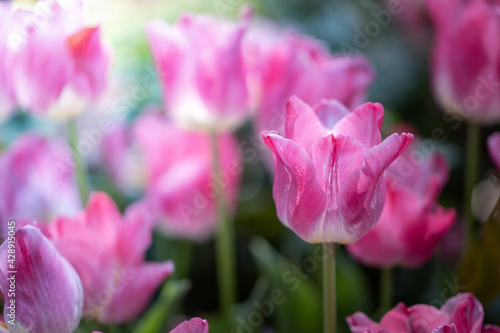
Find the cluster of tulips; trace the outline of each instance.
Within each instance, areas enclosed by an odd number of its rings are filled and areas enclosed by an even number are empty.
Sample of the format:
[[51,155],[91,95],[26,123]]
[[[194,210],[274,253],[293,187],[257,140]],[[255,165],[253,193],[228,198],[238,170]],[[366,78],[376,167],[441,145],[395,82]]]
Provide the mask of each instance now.
[[[0,247],[0,282],[4,303],[0,332],[61,333],[76,332],[83,318],[97,324],[92,329],[103,330],[138,319],[150,305],[158,289],[182,262],[145,260],[155,229],[170,238],[199,242],[215,238],[219,302],[225,332],[236,332],[234,313],[236,298],[236,250],[234,224],[246,148],[255,153],[274,180],[273,196],[279,220],[305,242],[323,244],[323,289],[324,333],[336,332],[335,244],[345,244],[350,256],[364,265],[386,271],[394,267],[417,268],[426,263],[457,219],[457,211],[440,205],[437,200],[448,181],[450,170],[445,155],[435,151],[422,155],[419,136],[401,131],[382,137],[383,105],[364,101],[376,74],[369,60],[363,55],[333,55],[320,40],[258,20],[250,8],[245,8],[238,22],[206,15],[186,14],[172,24],[159,20],[150,21],[143,29],[156,69],[164,106],[149,104],[135,117],[127,117],[122,101],[114,98],[109,78],[112,69],[113,47],[103,38],[102,27],[89,25],[84,18],[82,0],[39,0],[31,10],[16,7],[10,2],[0,2],[0,118],[6,122],[21,113],[56,124],[56,135],[25,130],[0,152],[0,217],[3,243]],[[436,30],[431,75],[436,100],[449,115],[469,122],[469,141],[482,144],[478,137],[480,126],[500,123],[500,2],[483,0],[427,0],[427,5]],[[360,311],[345,319],[352,332],[394,333],[411,332],[500,333],[500,327],[485,324],[483,305],[470,293],[461,293],[449,299],[441,308],[423,304],[406,307],[402,302],[390,311],[391,295],[379,324]],[[117,190],[136,198],[122,213],[110,194],[90,188],[88,168],[103,168]],[[463,247],[475,239],[475,227],[469,201],[478,177],[472,170],[468,176],[464,206],[468,227]],[[207,333],[208,321],[195,317],[174,328],[173,333]],[[500,170],[500,132],[485,141],[495,166]],[[251,120],[255,144],[247,148],[234,133]],[[91,132],[76,121],[93,109],[106,110],[93,119]],[[471,145],[467,158],[477,160],[477,146]],[[500,213],[495,207],[487,217]]]

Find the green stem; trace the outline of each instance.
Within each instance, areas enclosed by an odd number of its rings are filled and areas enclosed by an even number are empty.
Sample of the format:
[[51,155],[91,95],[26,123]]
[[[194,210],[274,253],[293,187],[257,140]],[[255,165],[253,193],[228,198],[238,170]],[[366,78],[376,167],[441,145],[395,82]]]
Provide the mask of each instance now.
[[234,226],[229,213],[225,186],[217,181],[220,177],[222,172],[221,159],[218,143],[218,135],[212,132],[210,139],[212,158],[212,177],[214,188],[217,189],[216,194],[217,213],[219,220],[219,229],[215,239],[216,251],[218,280],[219,300],[222,314],[226,322],[227,329],[231,332],[233,330],[232,319],[232,307],[235,302],[236,280],[236,252]]
[[83,207],[85,207],[89,196],[88,179],[85,167],[84,161],[78,153],[78,133],[76,124],[76,120],[69,120],[67,127],[67,132],[69,144],[72,152],[76,170],[77,184],[81,200]]
[[193,245],[190,241],[179,240],[174,243],[175,249],[175,256],[178,261],[175,261],[176,265],[174,274],[172,278],[175,279],[183,279],[188,277],[190,272],[190,268],[192,259]]
[[389,311],[392,305],[392,268],[384,268],[380,270],[380,296],[379,294],[380,300],[380,312],[382,316],[388,311]]
[[335,262],[334,243],[324,243],[323,248],[324,259],[323,266],[323,320],[324,324],[323,331],[325,333],[336,333],[336,297]]
[[474,123],[468,123],[467,126],[466,160],[465,189],[465,213],[467,220],[467,225],[466,244],[468,247],[473,239],[474,229],[474,218],[472,212],[471,206],[472,192],[477,182],[478,177],[479,159],[480,137],[480,126]]

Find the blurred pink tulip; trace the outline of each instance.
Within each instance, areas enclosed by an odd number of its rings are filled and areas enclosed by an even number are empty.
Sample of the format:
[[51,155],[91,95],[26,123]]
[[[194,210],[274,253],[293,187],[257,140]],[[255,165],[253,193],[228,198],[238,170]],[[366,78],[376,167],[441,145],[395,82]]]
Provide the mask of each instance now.
[[5,302],[3,311],[5,322],[10,332],[46,333],[50,332],[72,332],[78,327],[82,312],[83,296],[82,283],[74,269],[56,250],[49,240],[43,236],[39,229],[32,226],[26,226],[10,234],[8,239],[0,246],[0,285],[5,298]]
[[185,321],[172,330],[170,333],[208,333],[209,329],[207,321],[199,318],[194,318],[188,321]]
[[[267,130],[275,130],[282,134],[284,129],[286,118],[284,113],[286,102],[294,95],[311,105],[318,103],[323,98],[337,100],[351,109],[365,101],[369,86],[374,78],[374,71],[369,61],[363,55],[353,56],[330,55],[326,46],[316,39],[293,32],[278,32],[277,27],[255,24],[250,31],[245,45],[251,69],[255,107],[257,111],[255,128],[257,133]],[[272,166],[272,158],[270,153],[267,158]]]
[[111,199],[104,193],[96,193],[91,196],[86,210],[72,218],[66,217],[60,217],[43,228],[44,232],[63,256],[71,263],[81,278],[84,291],[84,305],[83,316],[88,317],[95,317],[100,323],[123,323],[139,315],[145,309],[158,286],[173,272],[174,266],[172,262],[155,263],[144,262],[145,252],[151,244],[152,222],[143,205],[139,204],[130,206],[122,217],[118,209]]
[[491,158],[493,161],[498,170],[500,171],[500,132],[498,132],[491,135],[488,139],[488,148]]
[[457,112],[463,117],[472,121],[484,124],[498,123],[500,119],[500,73],[499,69],[500,51],[496,46],[500,29],[500,18],[498,5],[495,1],[481,0],[444,0],[440,1],[426,0],[435,28],[435,40],[432,67],[434,94],[446,112]]
[[146,186],[146,175],[144,155],[134,135],[132,125],[121,123],[116,125],[112,131],[104,136],[102,143],[100,147],[99,158],[102,164],[106,170],[115,186],[121,191],[131,196],[136,195],[144,190]]
[[375,322],[368,318],[365,314],[358,312],[346,319],[352,333],[398,333],[402,332],[413,333],[422,332],[445,333],[475,333],[498,332],[500,328],[490,325],[483,326],[483,320],[484,314],[482,305],[479,302],[472,294],[462,293],[450,299],[439,309],[429,305],[421,304],[407,308],[403,303],[400,303],[383,317],[380,324]]
[[230,131],[238,127],[246,120],[249,110],[249,99],[247,85],[247,71],[242,52],[242,39],[245,33],[245,27],[241,24],[221,21],[209,16],[203,16],[185,15],[173,26],[162,21],[153,21],[148,24],[146,31],[159,77],[162,82],[165,101],[168,110],[173,120],[189,128],[221,132]]
[[0,155],[0,201],[0,217],[2,221],[2,230],[5,234],[7,220],[19,220],[45,222],[61,214],[74,214],[81,208],[80,200],[75,179],[74,163],[71,158],[71,150],[62,143],[54,139],[44,138],[36,134],[28,133],[19,137],[4,151]]
[[428,18],[427,9],[425,4],[425,0],[403,0],[397,3],[399,5],[395,6],[396,2],[389,0],[384,0],[385,8],[379,11],[371,11],[372,14],[382,26],[386,27],[391,23],[392,17],[403,30],[406,36],[410,37],[410,43],[416,46],[417,45],[425,50],[427,50],[430,39],[430,23]]
[[455,220],[455,209],[445,209],[437,204],[439,194],[447,182],[449,174],[449,168],[446,161],[442,155],[434,153],[418,160],[418,164],[413,157],[423,153],[418,144],[413,144],[388,168],[386,200],[382,214],[376,225],[362,238],[357,242],[347,246],[349,253],[363,264],[379,268],[386,268],[401,265],[407,267],[417,267],[428,261],[439,241],[452,225]]
[[[17,23],[12,25],[10,32],[9,47],[5,61],[9,69],[17,101],[21,107],[38,114],[50,113],[57,102],[61,102],[66,98],[72,101],[67,107],[76,109],[76,96],[83,104],[92,102],[101,94],[105,87],[107,70],[110,62],[109,50],[104,47],[100,39],[100,28],[85,26],[83,18],[82,4],[80,0],[67,2],[61,4],[54,0],[42,0],[36,3],[33,11],[16,10],[13,14],[13,19]],[[65,110],[70,113],[80,112],[80,104],[77,110]]]
[[221,155],[222,174],[212,176],[212,169],[209,137],[205,134],[187,131],[177,126],[159,114],[146,114],[137,120],[134,130],[139,149],[142,153],[145,161],[146,179],[146,200],[152,204],[153,208],[158,214],[160,227],[168,236],[196,240],[203,240],[213,235],[218,225],[213,178],[225,190],[233,211],[236,205],[242,164],[236,140],[229,134],[222,135],[219,140],[219,148]]
[[410,134],[393,134],[381,143],[380,131],[384,114],[383,106],[376,103],[365,103],[351,112],[337,101],[325,101],[313,108],[293,96],[287,104],[286,115],[285,136],[283,137],[274,132],[263,132],[263,137],[266,144],[275,154],[275,169],[273,193],[279,219],[305,241],[313,243],[353,243],[366,234],[379,218],[384,204],[385,190],[385,170],[405,149],[414,137]]
[[[11,80],[9,73],[9,68],[4,59],[0,59],[0,121],[6,119],[13,112],[15,104],[15,98]],[[4,58],[7,53],[7,43],[9,39],[9,29],[12,23],[11,10],[11,4],[8,2],[0,2],[0,53]]]

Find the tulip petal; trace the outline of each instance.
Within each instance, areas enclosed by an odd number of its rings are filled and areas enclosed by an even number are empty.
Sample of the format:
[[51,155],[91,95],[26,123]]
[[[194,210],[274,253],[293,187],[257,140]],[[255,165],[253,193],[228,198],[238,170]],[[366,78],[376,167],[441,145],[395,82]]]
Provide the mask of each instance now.
[[323,125],[312,108],[297,97],[293,96],[286,105],[285,137],[301,145],[307,152],[310,152],[312,144],[327,134],[327,130]]
[[322,99],[319,103],[315,104],[313,108],[316,115],[323,125],[329,132],[333,132],[335,126],[341,119],[345,117],[351,113],[351,111],[345,107],[342,103],[337,100],[333,100]]
[[380,327],[388,330],[394,332],[412,332],[412,325],[410,324],[410,320],[408,310],[403,303],[398,303],[397,305],[386,314],[385,314],[380,323]]
[[453,324],[450,326],[447,325],[441,326],[437,329],[433,330],[432,333],[458,333],[455,325]]
[[106,289],[112,296],[110,301],[102,310],[97,317],[101,323],[124,323],[142,313],[149,303],[154,293],[164,280],[174,272],[174,264],[169,261],[162,263],[146,263],[141,266],[125,268],[120,276],[121,280],[115,282]]
[[[395,133],[385,140],[380,144],[372,148],[366,152],[363,158],[363,165],[360,169],[356,164],[360,163],[357,161],[355,165],[348,167],[355,170],[343,180],[340,180],[339,189],[338,210],[345,222],[343,226],[348,237],[345,241],[350,243],[357,240],[367,233],[370,228],[374,225],[380,216],[383,206],[379,203],[384,202],[385,192],[385,183],[380,181],[386,168],[404,151],[411,141],[414,136],[404,133],[400,136]],[[337,136],[337,145],[341,139],[340,136]],[[377,206],[377,210],[372,208]]]
[[314,232],[318,222],[325,208],[325,194],[322,190],[316,179],[316,171],[311,159],[304,149],[296,143],[290,140],[284,138],[272,132],[263,132],[264,143],[272,150],[275,155],[275,171],[273,193],[279,219],[287,226],[297,233],[303,239],[308,240],[312,233]]
[[445,325],[449,323],[449,315],[442,311],[432,306],[423,304],[418,304],[420,305],[415,305],[408,308],[410,318],[413,326],[416,332],[429,332],[429,330]]
[[180,76],[185,60],[184,55],[188,47],[180,31],[161,20],[154,20],[146,25],[146,33],[152,53],[157,69],[158,75],[162,82],[164,89],[165,97],[170,98],[170,94],[174,95],[180,93],[179,89],[174,80],[167,80],[166,78],[171,77],[175,78]]
[[106,88],[106,75],[110,62],[109,52],[102,46],[100,35],[100,27],[85,27],[68,37],[67,44],[73,57],[75,69],[74,75],[71,81],[71,86],[78,94],[91,100],[97,98],[101,92]]
[[194,318],[188,321],[185,321],[172,330],[170,333],[208,333],[209,329],[207,321],[199,318]]
[[376,332],[379,326],[379,324],[373,321],[365,314],[361,312],[356,312],[356,313],[346,318],[347,323],[352,333],[366,333],[367,331],[371,331]]
[[462,293],[451,298],[442,306],[441,310],[450,316],[450,322],[454,323],[457,327],[457,330],[461,332],[477,333],[481,333],[484,316],[483,308],[480,302],[470,293]]
[[333,130],[334,135],[342,134],[353,138],[365,145],[368,149],[380,143],[381,141],[381,136],[380,132],[384,116],[384,110],[382,105],[378,103],[365,103],[343,118],[336,124]]
[[[78,326],[82,312],[83,294],[81,281],[72,266],[58,253],[54,247],[42,234],[39,229],[32,226],[27,226],[17,230],[15,237],[15,283],[15,297],[9,296],[10,280],[6,280],[13,275],[9,272],[13,270],[7,260],[9,247],[6,240],[0,247],[0,256],[6,259],[0,260],[0,285],[5,297],[4,314],[5,320],[10,332],[73,332]],[[10,311],[7,307],[14,301],[15,307],[15,325],[10,324],[8,315]]]

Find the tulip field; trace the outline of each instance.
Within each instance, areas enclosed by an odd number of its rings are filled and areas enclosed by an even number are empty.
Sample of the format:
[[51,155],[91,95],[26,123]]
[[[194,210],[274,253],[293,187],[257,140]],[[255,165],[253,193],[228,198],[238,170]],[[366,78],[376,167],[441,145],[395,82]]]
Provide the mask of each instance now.
[[0,333],[476,333],[500,333],[500,0],[81,0],[0,0],[0,310]]

